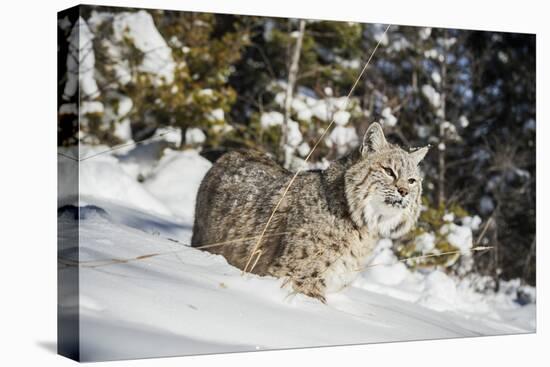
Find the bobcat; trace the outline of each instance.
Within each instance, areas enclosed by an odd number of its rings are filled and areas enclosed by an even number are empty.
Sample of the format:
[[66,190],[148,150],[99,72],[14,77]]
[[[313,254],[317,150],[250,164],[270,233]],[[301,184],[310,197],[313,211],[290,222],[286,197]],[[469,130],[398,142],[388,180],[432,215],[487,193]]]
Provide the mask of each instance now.
[[[419,215],[422,181],[418,165],[428,151],[427,147],[408,152],[387,142],[380,124],[374,123],[369,126],[359,149],[334,162],[325,170],[304,171],[300,173],[282,201],[260,244],[262,254],[253,269],[253,273],[284,278],[292,285],[293,290],[318,299],[325,303],[325,293],[338,291],[350,284],[364,265],[379,237],[397,238],[405,234],[414,226]],[[244,240],[204,248],[209,252],[223,255],[229,263],[239,268],[244,269],[258,238],[293,174],[262,154],[250,151],[244,152],[235,151],[223,155],[208,172],[201,183],[197,197],[192,247],[240,239]]]

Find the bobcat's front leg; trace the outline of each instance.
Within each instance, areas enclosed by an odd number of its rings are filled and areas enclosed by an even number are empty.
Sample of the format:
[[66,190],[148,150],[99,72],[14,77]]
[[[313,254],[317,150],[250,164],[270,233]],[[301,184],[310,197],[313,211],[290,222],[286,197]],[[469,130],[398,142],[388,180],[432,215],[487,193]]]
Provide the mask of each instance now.
[[291,277],[292,287],[294,291],[298,292],[317,299],[326,305],[326,300],[325,296],[326,286],[324,279],[320,277],[318,271],[314,270],[310,272],[296,277],[295,275]]
[[295,292],[303,294],[317,299],[326,304],[326,284],[325,277],[327,268],[330,264],[330,258],[334,256],[325,248],[314,243],[302,243],[293,245],[289,248],[293,249],[279,259],[273,268],[272,274],[276,276],[287,278],[283,285],[290,284]]
[[324,277],[324,268],[320,265],[326,263],[323,255],[316,253],[297,262],[295,266],[290,273],[289,277],[293,290],[295,291],[317,299],[326,304],[326,300],[325,296],[326,292],[326,283]]

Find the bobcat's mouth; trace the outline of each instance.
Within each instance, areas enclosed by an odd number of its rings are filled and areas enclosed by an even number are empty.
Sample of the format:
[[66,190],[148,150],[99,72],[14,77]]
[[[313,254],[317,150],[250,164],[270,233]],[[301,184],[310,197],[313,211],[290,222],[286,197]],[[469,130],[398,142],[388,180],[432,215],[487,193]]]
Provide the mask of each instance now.
[[395,208],[399,208],[402,209],[406,207],[407,206],[407,202],[402,198],[390,197],[386,197],[384,201],[385,204]]

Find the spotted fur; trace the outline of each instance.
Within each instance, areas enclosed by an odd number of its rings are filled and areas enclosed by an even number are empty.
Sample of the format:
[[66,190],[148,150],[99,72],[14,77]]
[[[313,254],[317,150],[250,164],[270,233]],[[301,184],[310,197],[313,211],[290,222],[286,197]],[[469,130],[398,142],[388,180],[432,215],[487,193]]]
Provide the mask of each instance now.
[[[367,260],[379,237],[397,238],[408,232],[414,225],[419,215],[422,181],[418,165],[427,152],[427,147],[409,153],[387,142],[380,125],[374,122],[366,132],[363,143],[358,150],[343,158],[334,162],[325,171],[308,171],[300,173],[286,195],[267,230],[260,247],[262,254],[253,270],[257,274],[285,278],[295,291],[317,298],[324,302],[326,293],[340,290],[351,283]],[[228,152],[215,163],[202,181],[197,197],[195,220],[192,245],[196,247],[204,245],[257,236],[261,233],[273,209],[293,175],[264,155],[256,152]],[[229,263],[243,270],[257,240],[250,239],[229,244],[204,248],[210,252],[223,255]]]

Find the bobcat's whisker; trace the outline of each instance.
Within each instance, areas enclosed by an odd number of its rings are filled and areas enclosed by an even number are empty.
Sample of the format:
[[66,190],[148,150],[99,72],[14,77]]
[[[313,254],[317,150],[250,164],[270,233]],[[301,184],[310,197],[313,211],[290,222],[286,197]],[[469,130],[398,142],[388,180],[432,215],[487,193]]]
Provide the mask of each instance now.
[[[241,273],[242,276],[247,272],[252,272],[258,259],[250,269],[248,269],[252,261],[253,256],[258,250],[265,233],[272,221],[274,216],[292,185],[299,174],[304,170],[299,168],[295,173],[284,190],[282,195],[275,206],[265,225],[259,238],[252,250],[245,266]],[[342,110],[346,110],[348,106],[350,98],[363,75],[367,69],[373,57],[381,43],[384,37],[391,25],[388,25],[384,31],[355,81],[345,99],[344,106]],[[308,162],[311,156],[335,122],[335,117],[333,116],[330,123],[317,140],[313,147],[305,158],[304,160],[304,164]]]

